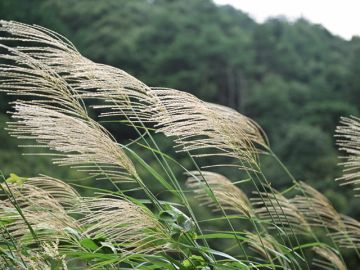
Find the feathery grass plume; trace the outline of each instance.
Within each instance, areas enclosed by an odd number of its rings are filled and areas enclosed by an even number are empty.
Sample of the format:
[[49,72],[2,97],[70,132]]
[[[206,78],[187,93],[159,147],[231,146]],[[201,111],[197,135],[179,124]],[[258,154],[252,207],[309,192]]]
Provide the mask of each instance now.
[[[112,117],[116,116],[125,117],[130,121],[134,123],[145,123],[150,121],[152,114],[152,108],[156,105],[157,99],[150,87],[146,85],[132,76],[121,70],[110,66],[102,65],[91,62],[92,63],[85,64],[80,70],[77,64],[76,66],[79,70],[72,70],[72,81],[76,81],[76,78],[80,78],[74,87],[81,93],[81,98],[92,98],[104,100],[105,104],[92,106],[95,108],[105,110],[99,115],[102,117]],[[92,91],[95,87],[96,91]],[[87,78],[85,80],[81,78]]]
[[68,270],[67,263],[65,259],[67,257],[64,255],[60,255],[58,248],[59,242],[58,241],[48,244],[44,244],[42,251],[38,252],[31,250],[27,250],[22,252],[18,251],[13,251],[7,255],[7,259],[2,261],[0,257],[0,269],[6,269],[39,270],[53,270],[56,265],[56,269],[63,270]]
[[[76,49],[72,43],[62,36],[52,31],[42,27],[33,25],[33,26],[15,22],[0,21],[0,33],[5,32],[7,36],[0,37],[0,40],[7,42],[14,40],[21,43],[21,46],[14,47],[17,55],[22,54],[32,59],[39,64],[46,66],[63,79],[76,97],[89,98],[96,98],[105,100],[109,104],[95,106],[99,108],[104,108],[110,111],[103,113],[103,116],[125,115],[135,121],[145,121],[149,119],[150,108],[154,101],[154,96],[149,87],[132,76],[121,70],[110,66],[95,63],[81,55]],[[12,87],[19,88],[13,78],[14,74],[8,72],[13,83]],[[44,94],[40,89],[31,89],[37,93]],[[8,54],[3,56],[4,59],[9,58]]]
[[326,227],[333,230],[338,230],[341,225],[341,217],[339,213],[334,208],[331,203],[325,196],[315,189],[307,184],[303,182],[299,182],[297,187],[304,195],[297,195],[293,198],[289,200],[302,214],[306,219],[308,223],[312,226],[319,227]]
[[[69,40],[55,32],[40,26],[34,25],[30,25],[13,21],[0,20],[0,32],[9,34],[1,36],[0,40],[5,41],[11,41],[33,43],[33,50],[40,52],[44,49],[40,45],[44,44],[52,48],[57,48],[63,50],[76,51],[75,47]],[[21,49],[26,50],[26,47]],[[40,46],[34,46],[38,45]]]
[[[1,219],[10,237],[17,240],[21,246],[27,246],[37,244],[44,242],[49,242],[61,240],[68,243],[69,247],[74,244],[71,234],[67,233],[67,229],[78,231],[80,228],[76,220],[72,218],[57,200],[50,193],[45,190],[25,182],[21,185],[17,184],[1,184],[1,188],[4,192],[5,199],[1,205]],[[40,250],[42,246],[32,247],[33,250]]]
[[23,252],[24,254],[20,252],[12,252],[7,261],[11,260],[10,268],[5,266],[10,266],[5,263],[4,262],[3,266],[0,260],[0,265],[1,269],[5,269],[42,270],[52,270],[56,267],[55,269],[64,270],[68,270],[66,259],[66,255],[59,255],[59,241],[55,241],[48,244],[44,242],[42,250],[38,252],[31,250],[27,250]]
[[280,228],[281,231],[294,233],[307,234],[309,233],[311,229],[304,216],[294,204],[282,194],[271,188],[271,192],[262,192],[256,193],[258,196],[250,199],[254,208],[255,208],[255,213],[260,219],[269,224],[269,228],[272,229]]
[[244,121],[247,123],[242,127],[247,135],[254,144],[256,146],[261,146],[265,148],[265,149],[261,149],[257,148],[258,151],[265,150],[269,145],[269,142],[265,132],[255,121],[241,114],[237,111],[229,107],[221,105],[214,103],[206,102],[207,105],[219,114],[224,118],[235,126],[240,123]]
[[50,196],[57,200],[65,209],[72,208],[75,204],[79,202],[80,198],[80,194],[73,188],[68,184],[58,179],[43,175],[36,177],[32,177],[26,180],[26,183],[46,191]]
[[[5,256],[0,257],[0,269],[8,269],[29,270],[51,270],[51,265],[48,263],[46,261],[40,253],[31,251],[29,250],[26,255],[18,251],[13,251]],[[63,270],[67,270],[67,268],[63,268]]]
[[208,185],[212,191],[217,200],[220,204],[223,209],[233,211],[244,215],[249,217],[253,215],[253,210],[249,201],[245,193],[241,190],[228,179],[224,176],[220,174],[212,172],[206,171],[191,171],[188,173],[190,176],[187,180],[186,185],[196,194],[196,198],[204,205],[212,208],[216,211],[220,211],[219,206],[209,195],[208,190]]
[[82,201],[74,211],[83,216],[79,221],[84,230],[84,234],[91,237],[104,239],[105,242],[109,242],[116,248],[116,252],[125,255],[129,255],[137,253],[146,254],[151,254],[163,251],[169,250],[170,236],[166,228],[151,211],[144,207],[142,207],[124,199],[106,198],[82,198]]
[[[112,148],[119,148],[110,134],[88,116],[86,109],[81,98],[87,90],[104,87],[105,82],[116,82],[117,87],[122,86],[117,95],[129,99],[127,94],[132,93],[132,89],[137,87],[141,89],[146,87],[132,77],[124,72],[111,67],[96,64],[82,56],[67,39],[43,27],[26,25],[21,23],[0,21],[0,32],[7,33],[0,38],[4,42],[10,42],[15,40],[22,45],[12,48],[2,45],[8,52],[0,55],[0,57],[10,63],[0,65],[0,74],[3,78],[0,89],[14,95],[32,96],[30,101],[22,101],[22,105],[27,104],[34,105],[84,120],[81,126],[85,126],[88,132],[92,126],[97,136],[104,132],[104,138],[101,142],[113,140]],[[103,163],[107,153],[103,152],[101,160],[97,160],[96,156],[90,154],[86,157],[93,158],[88,163],[98,162],[104,166],[100,169],[93,166],[84,169],[96,174],[100,171],[106,172],[106,178],[111,178],[115,181],[121,179],[126,181],[126,175],[118,176],[122,173],[117,172],[118,164],[114,165],[112,160],[106,169]],[[130,174],[135,175],[134,167],[121,149],[109,151],[111,160],[111,154],[121,155],[120,160],[125,162],[123,169]],[[84,158],[80,162],[86,167],[85,155],[74,156],[73,162],[78,158]],[[104,147],[112,145],[108,141],[103,148],[97,146],[97,150],[105,150]],[[84,143],[76,149],[84,147],[82,151],[86,151]],[[92,139],[98,139],[94,135]],[[87,145],[91,148],[95,145]],[[66,149],[67,153],[72,149]],[[110,84],[110,88],[115,86]],[[79,136],[83,135],[79,132]]]
[[0,54],[0,59],[7,61],[2,64],[0,62],[0,75],[2,78],[0,87],[0,91],[13,95],[27,97],[31,97],[32,100],[22,101],[31,104],[35,104],[50,109],[54,110],[81,118],[88,118],[85,107],[82,104],[80,100],[75,97],[75,93],[63,78],[61,77],[48,66],[26,54],[16,49],[5,46],[0,44],[0,49],[5,49],[6,53]]
[[360,119],[356,117],[346,118],[348,117],[342,117],[339,125],[336,129],[337,144],[340,151],[344,151],[347,155],[346,157],[342,157],[346,161],[339,164],[344,167],[343,171],[345,175],[335,180],[340,180],[342,185],[350,184],[355,186],[354,190],[358,190],[357,186],[360,182]]
[[131,161],[117,143],[98,125],[94,122],[90,122],[77,118],[52,110],[34,105],[30,105],[19,102],[15,104],[15,111],[12,116],[18,122],[13,122],[9,124],[8,129],[11,135],[21,139],[33,139],[42,147],[48,148],[49,150],[58,152],[53,159],[54,163],[60,165],[68,165],[76,167],[77,169],[89,172],[90,174],[99,175],[118,181],[134,181],[133,177],[137,175],[134,166]]
[[336,232],[331,233],[330,235],[337,243],[340,247],[354,249],[359,249],[360,247],[360,222],[355,219],[345,215],[341,215],[341,225]]
[[340,258],[333,250],[328,247],[314,247],[313,250],[317,255],[321,257],[321,259],[319,258],[314,258],[313,261],[313,265],[322,269],[329,270],[329,269],[342,270],[346,270],[347,268],[343,261]]
[[303,182],[299,182],[297,187],[304,195],[298,195],[290,200],[305,217],[310,226],[324,228],[326,232],[333,242],[342,247],[346,246],[349,248],[356,248],[360,247],[360,223],[352,218],[339,214],[328,199],[322,194],[312,187]]
[[245,231],[245,241],[253,251],[254,251],[263,257],[263,258],[272,262],[274,262],[274,260],[278,259],[282,265],[288,265],[287,259],[283,253],[280,243],[276,242],[278,241],[270,235],[268,234],[264,235],[260,235],[252,233],[247,231],[246,233]]
[[[57,264],[60,269],[64,270],[68,270],[66,259],[66,255],[61,255],[59,249],[59,240],[56,241],[51,243],[44,243],[43,245],[43,249],[44,251],[43,256],[45,256],[52,259],[52,261],[56,261]],[[61,268],[60,267],[61,264]]]
[[[254,144],[264,145],[266,144],[257,126],[248,118],[229,108],[204,102],[192,95],[184,92],[171,89],[155,88],[153,90],[159,100],[154,110],[152,121],[156,123],[157,132],[161,132],[170,137],[174,137],[178,148],[182,148],[178,151],[184,151],[192,153],[194,157],[217,156],[231,157],[240,160],[239,166],[248,169],[254,169],[253,166],[257,167],[257,151]],[[207,149],[207,153],[203,151]]]

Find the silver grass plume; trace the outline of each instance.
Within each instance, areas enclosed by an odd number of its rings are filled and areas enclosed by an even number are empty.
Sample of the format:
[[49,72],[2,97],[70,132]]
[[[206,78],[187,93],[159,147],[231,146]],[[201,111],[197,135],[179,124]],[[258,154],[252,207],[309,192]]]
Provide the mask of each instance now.
[[[133,121],[145,121],[149,119],[150,108],[154,101],[154,96],[149,87],[132,76],[121,70],[110,66],[95,63],[80,54],[76,49],[73,44],[64,37],[48,29],[34,25],[32,26],[15,22],[0,21],[0,33],[5,32],[8,36],[0,37],[4,42],[15,40],[22,43],[13,50],[19,55],[24,55],[36,62],[47,67],[64,80],[73,93],[78,98],[91,98],[102,99],[106,101],[106,105],[99,105],[94,107],[108,110],[102,116],[125,115]],[[3,59],[11,56],[3,55]]]
[[40,176],[28,178],[25,183],[45,191],[53,198],[63,207],[66,209],[70,209],[79,202],[80,198],[80,194],[73,188],[68,184],[61,180],[51,177],[44,175],[40,175]]
[[360,248],[360,222],[355,219],[345,215],[341,215],[341,225],[336,232],[334,232],[330,233],[331,238],[341,247],[343,248],[358,249]]
[[0,90],[12,95],[27,97],[28,95],[32,100],[22,101],[27,103],[41,106],[45,108],[52,109],[70,115],[87,119],[88,118],[86,110],[80,99],[76,98],[77,93],[67,83],[63,78],[48,66],[32,57],[28,54],[22,52],[15,48],[11,48],[4,45],[0,44],[0,48],[6,49],[6,53],[0,54],[0,58],[7,62],[0,64],[0,72],[1,78]]
[[[21,246],[43,243],[55,242],[59,240],[67,242],[71,247],[74,243],[73,238],[70,232],[80,230],[79,225],[75,219],[71,217],[58,200],[54,198],[52,193],[26,182],[20,185],[18,184],[1,184],[1,189],[8,194],[2,202],[0,209],[1,214],[0,218],[5,220],[5,227],[7,231],[13,238],[18,240]],[[42,246],[37,246],[36,250],[42,249]],[[19,211],[21,209],[21,215]],[[35,237],[33,234],[35,231]]]
[[156,122],[157,132],[161,132],[170,137],[174,137],[177,147],[183,152],[190,152],[196,157],[219,156],[235,158],[240,161],[239,167],[250,169],[257,166],[257,150],[255,145],[266,146],[266,143],[256,124],[248,118],[229,108],[204,102],[192,95],[184,92],[171,89],[156,88],[152,89],[160,101],[153,110],[154,114],[151,121]]
[[[43,257],[43,255],[38,252],[29,251],[27,255],[22,254],[20,251],[12,251],[11,254],[11,264],[9,259],[6,259],[6,260],[2,257],[0,257],[0,269],[7,269],[28,270],[51,270],[51,266]],[[10,263],[12,268],[8,268]],[[64,268],[64,270],[67,270],[67,268]]]
[[268,260],[272,262],[277,259],[281,262],[282,265],[288,265],[287,259],[283,253],[282,249],[281,251],[281,246],[275,238],[268,234],[264,235],[260,235],[250,232],[245,232],[245,243],[247,243],[251,249],[263,257],[263,258]]
[[258,192],[256,197],[250,199],[255,210],[256,215],[264,222],[268,223],[270,229],[274,229],[278,228],[285,232],[308,234],[311,230],[309,225],[306,220],[304,216],[296,206],[287,198],[282,194],[271,188],[271,192]]
[[297,209],[301,212],[310,226],[325,228],[326,232],[333,242],[337,243],[340,247],[356,248],[360,247],[360,223],[352,218],[339,214],[327,198],[317,190],[303,182],[299,182],[297,189],[301,191],[302,195],[297,195],[291,199],[292,204],[296,205]]
[[[269,143],[268,139],[263,129],[253,120],[241,114],[237,111],[231,108],[226,106],[208,102],[206,102],[207,105],[219,114],[230,123],[233,123],[233,126],[236,127],[236,124],[240,124],[244,122],[247,123],[242,127],[244,131],[248,137],[253,142],[255,146],[261,146],[265,148],[264,150],[266,151],[266,147],[268,147]],[[261,151],[258,147],[256,151]]]
[[331,203],[325,196],[315,189],[307,184],[303,182],[299,182],[297,188],[301,191],[302,195],[297,195],[290,200],[293,205],[300,211],[310,225],[316,227],[326,227],[333,230],[339,230],[341,227],[341,216],[336,210]]
[[204,205],[212,208],[216,211],[220,211],[219,206],[211,197],[208,192],[209,187],[216,199],[223,209],[236,212],[249,217],[253,216],[253,210],[249,201],[245,193],[229,180],[229,179],[222,175],[217,173],[206,171],[192,171],[188,173],[190,176],[187,180],[186,185],[196,194],[196,198]]
[[341,270],[346,270],[347,268],[343,261],[340,258],[331,248],[327,247],[322,247],[318,246],[320,247],[314,247],[313,250],[320,258],[314,258],[313,261],[313,265],[322,269],[326,270],[330,269]]
[[21,139],[34,139],[39,145],[57,153],[52,159],[55,164],[72,166],[95,175],[101,175],[106,178],[110,178],[117,181],[133,181],[133,177],[137,175],[134,167],[131,161],[126,155],[119,145],[95,122],[90,122],[77,118],[52,110],[34,105],[30,105],[19,102],[15,104],[15,111],[12,117],[18,121],[9,123],[8,128],[11,135]]
[[[110,145],[109,140],[113,140],[112,148],[119,148],[110,134],[97,123],[89,117],[82,100],[84,96],[91,97],[98,94],[90,93],[91,89],[105,90],[109,88],[118,90],[117,96],[129,102],[131,93],[135,92],[136,87],[144,88],[137,80],[124,72],[114,68],[94,63],[81,55],[71,43],[63,37],[43,27],[26,25],[21,23],[0,21],[0,31],[7,34],[0,37],[0,41],[7,42],[15,40],[22,45],[11,48],[4,45],[0,45],[5,48],[7,53],[1,54],[0,58],[5,59],[7,64],[0,65],[0,74],[3,79],[0,89],[14,95],[31,96],[32,100],[28,101],[22,101],[22,105],[27,104],[34,105],[80,119],[83,125],[89,132],[89,127],[93,127],[96,135],[100,135],[101,130],[104,134],[104,139],[98,142],[106,141],[105,147]],[[116,181],[120,179],[128,180],[126,174],[135,175],[135,170],[130,161],[122,150],[118,149],[110,152],[110,154],[120,154],[124,157],[125,167],[120,167],[127,172],[120,177],[122,173],[118,171],[118,164],[114,165],[112,161],[108,167],[90,166],[85,165],[86,160],[79,160],[86,168],[81,168],[95,174],[100,174],[105,178],[111,178]],[[98,160],[94,155],[91,160],[87,160],[88,164],[97,161],[103,165],[104,159]],[[91,141],[92,145],[87,146],[94,147],[94,141]],[[62,161],[55,161],[60,164],[66,162]],[[99,151],[105,149],[97,146]],[[85,155],[79,156],[77,158],[85,158]],[[106,156],[103,151],[102,158]],[[68,129],[74,131],[74,127]],[[83,135],[79,131],[79,136]],[[91,139],[100,139],[94,137]]]
[[[105,103],[101,105],[93,105],[94,108],[102,110],[100,117],[125,117],[132,123],[145,123],[151,121],[152,113],[153,115],[152,108],[156,105],[157,99],[150,87],[123,71],[119,69],[109,66],[91,63],[78,70],[72,70],[72,77],[85,78],[85,80],[80,78],[78,85],[73,86],[81,93],[81,98],[94,99],[102,99]],[[96,91],[90,91],[95,88],[96,88]]]
[[62,268],[62,270],[68,270],[66,259],[66,255],[62,255],[60,254],[59,245],[59,240],[56,241],[51,243],[45,243],[42,245],[44,253],[42,254],[46,256],[56,260],[59,266],[60,264]]
[[354,248],[360,248],[360,223],[356,220],[347,216],[339,214],[327,198],[317,190],[303,182],[298,182],[298,188],[304,195],[297,195],[290,200],[304,216],[309,224],[314,227],[323,227],[327,229],[328,236],[341,247]]
[[36,251],[28,249],[25,256],[20,250],[12,250],[6,260],[1,260],[5,258],[3,257],[0,258],[0,269],[9,269],[9,264],[12,264],[10,269],[29,270],[52,270],[54,265],[62,268],[56,268],[63,270],[68,270],[66,259],[66,255],[61,255],[59,251],[59,241],[55,241],[48,243],[43,243],[41,251]]
[[[44,66],[64,81],[60,82],[68,86],[73,98],[102,98],[109,104],[97,106],[108,110],[102,116],[125,115],[133,121],[139,121],[143,122],[150,121],[157,123],[165,134],[179,136],[178,144],[184,147],[183,151],[195,151],[207,148],[215,151],[209,154],[197,154],[198,156],[207,155],[220,155],[234,157],[240,159],[242,167],[248,168],[257,163],[254,144],[266,146],[266,143],[262,133],[257,125],[247,118],[228,108],[216,105],[204,103],[193,97],[190,103],[195,103],[195,110],[191,110],[186,114],[182,114],[183,117],[187,115],[190,121],[183,119],[178,124],[166,122],[174,116],[166,101],[159,91],[155,91],[126,73],[122,71],[108,66],[96,64],[81,56],[70,42],[63,37],[47,29],[37,26],[31,26],[19,23],[0,21],[0,31],[8,34],[1,38],[4,42],[15,40],[23,44],[14,48],[16,57],[20,56],[29,58],[38,65]],[[208,130],[203,127],[199,130],[191,129],[196,133],[189,134],[183,125],[196,124],[197,120],[209,128]],[[5,77],[9,77],[11,83],[13,74],[4,68]],[[32,81],[26,91],[34,93]],[[184,108],[178,104],[178,108],[175,108],[177,114]],[[18,80],[4,90],[11,91],[11,87],[17,84]],[[174,127],[173,131],[166,130],[165,125]],[[163,119],[164,115],[168,115],[167,120]],[[186,95],[176,98],[181,100]],[[18,69],[17,64],[11,68]],[[49,100],[56,99],[50,95]],[[23,90],[17,89],[16,94]],[[197,105],[205,105],[199,107],[197,112]],[[193,112],[198,117],[192,117]],[[19,80],[23,74],[20,72]],[[4,58],[9,56],[5,53]],[[180,125],[184,128],[179,130]],[[198,140],[197,136],[203,137]],[[96,92],[91,91],[96,88]],[[78,112],[78,114],[87,114]]]
[[342,117],[339,125],[336,129],[337,146],[339,146],[339,150],[345,152],[348,156],[340,158],[345,159],[345,161],[339,164],[343,166],[344,175],[336,180],[341,181],[343,185],[350,184],[354,186],[354,190],[360,190],[357,187],[360,182],[360,119],[356,117],[346,118],[348,117]]
[[126,255],[137,253],[154,253],[169,250],[170,236],[164,225],[160,223],[151,211],[144,207],[141,207],[131,202],[124,199],[106,198],[82,198],[81,202],[73,212],[83,216],[79,221],[84,230],[83,234],[93,237],[99,237],[112,244],[116,248],[116,252]]

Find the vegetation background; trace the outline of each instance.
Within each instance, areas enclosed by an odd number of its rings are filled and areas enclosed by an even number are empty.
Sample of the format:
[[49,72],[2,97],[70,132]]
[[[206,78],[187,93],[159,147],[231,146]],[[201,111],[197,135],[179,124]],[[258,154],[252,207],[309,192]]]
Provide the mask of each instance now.
[[[297,179],[305,181],[323,192],[334,204],[339,211],[360,219],[360,210],[350,188],[340,187],[333,180],[341,174],[341,168],[337,166],[339,154],[336,149],[333,135],[340,116],[359,115],[360,102],[360,37],[355,37],[349,41],[333,35],[320,25],[315,25],[302,18],[292,23],[283,18],[271,19],[262,24],[258,24],[246,14],[229,6],[218,6],[209,0],[188,0],[182,1],[160,0],[139,0],[133,1],[111,0],[102,1],[90,0],[1,0],[0,5],[0,19],[11,20],[40,25],[60,33],[70,39],[82,54],[94,61],[111,65],[123,69],[151,86],[166,86],[190,92],[205,100],[230,106],[258,122],[265,130],[275,153],[281,158]],[[19,143],[9,136],[1,125],[0,134],[0,168],[6,175],[12,172],[25,176],[31,176],[42,173],[65,179],[79,177],[79,173],[51,166],[49,159],[21,156],[22,150],[15,147]],[[288,178],[273,160],[265,158],[262,162],[267,177],[280,189],[288,184]],[[119,140],[124,140],[135,137],[130,131],[116,128],[115,123],[107,125]],[[10,97],[0,95],[0,124],[4,125]]]

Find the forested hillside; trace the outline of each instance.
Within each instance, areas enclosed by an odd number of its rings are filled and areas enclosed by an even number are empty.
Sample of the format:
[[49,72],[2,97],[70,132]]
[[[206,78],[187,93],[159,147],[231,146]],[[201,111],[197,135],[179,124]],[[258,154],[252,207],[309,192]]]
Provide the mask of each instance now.
[[[360,216],[360,209],[351,206],[356,203],[346,203],[345,199],[350,190],[340,187],[332,180],[340,174],[341,169],[337,166],[339,154],[335,148],[333,135],[340,116],[359,115],[360,101],[360,37],[347,41],[333,35],[321,26],[312,24],[303,18],[291,23],[282,18],[271,19],[259,25],[246,14],[229,6],[217,6],[209,0],[174,1],[166,0],[142,0],[130,1],[108,0],[104,1],[88,0],[13,0],[0,2],[0,18],[41,25],[58,32],[71,39],[82,54],[95,61],[119,67],[150,85],[174,88],[190,92],[205,100],[230,106],[253,118],[265,129],[274,150],[282,159],[297,178],[313,184],[328,195],[340,210]],[[6,174],[13,172],[23,175],[28,175],[55,170],[47,159],[20,157],[22,149],[14,150],[17,142],[9,137],[1,126],[1,146],[0,168]],[[275,185],[281,186],[288,180],[274,162],[265,158],[263,162],[266,173]],[[1,120],[6,119],[7,102],[9,98],[2,94],[0,100]],[[127,139],[133,135],[111,124],[110,128],[116,133],[119,139]],[[70,177],[67,172],[56,169],[59,176]]]

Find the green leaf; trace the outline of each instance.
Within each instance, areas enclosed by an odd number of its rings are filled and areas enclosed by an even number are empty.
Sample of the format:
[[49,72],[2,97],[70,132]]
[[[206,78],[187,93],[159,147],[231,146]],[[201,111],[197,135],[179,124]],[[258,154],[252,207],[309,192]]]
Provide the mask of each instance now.
[[28,178],[20,177],[14,173],[12,173],[11,172],[10,177],[7,178],[6,181],[8,184],[16,184],[20,186],[22,186]]
[[99,248],[99,247],[93,240],[89,238],[85,238],[80,241],[81,246],[89,250],[94,251],[98,250]]

